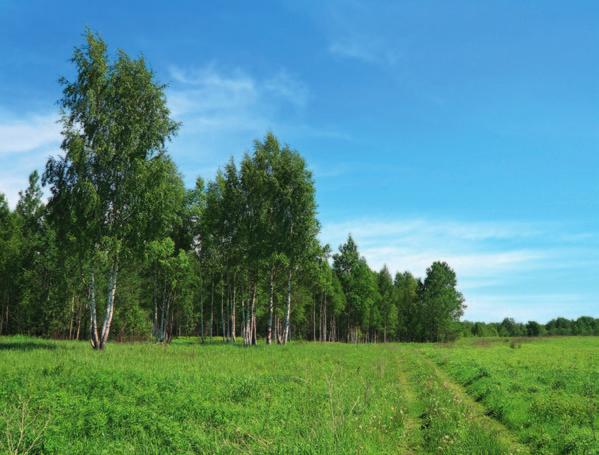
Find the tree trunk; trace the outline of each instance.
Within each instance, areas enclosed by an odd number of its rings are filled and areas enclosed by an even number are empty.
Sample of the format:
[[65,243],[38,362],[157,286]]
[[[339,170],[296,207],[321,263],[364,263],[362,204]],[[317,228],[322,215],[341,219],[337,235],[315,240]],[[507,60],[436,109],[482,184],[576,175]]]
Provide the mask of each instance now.
[[291,267],[289,268],[288,277],[287,301],[286,310],[284,327],[283,340],[283,344],[286,344],[289,340],[290,321],[291,303],[291,298],[292,282],[291,284],[292,276],[292,271]]
[[319,318],[318,339],[321,343],[323,340],[323,307],[322,300],[320,301],[319,310]]
[[209,332],[210,340],[212,343],[213,339],[213,335],[214,307],[214,281],[212,277],[211,282],[211,300],[210,321],[210,327]]
[[83,311],[82,310],[81,300],[79,296],[78,295],[77,302],[77,323],[76,334],[75,339],[78,340],[80,339],[80,334],[82,315]]
[[232,339],[235,344],[236,340],[236,275],[234,275],[233,284],[232,304],[231,313],[231,331]]
[[313,305],[312,320],[313,336],[312,341],[316,341],[316,299],[313,300]]
[[277,344],[282,344],[282,334],[283,332],[281,324],[281,320],[278,316],[276,319],[276,328],[277,332],[276,336]]
[[333,316],[331,319],[331,328],[330,332],[329,341],[335,342],[336,340],[336,319],[333,314]]
[[152,295],[154,307],[153,328],[153,334],[154,338],[157,338],[159,329],[158,322],[158,301],[157,294],[158,278],[157,273],[154,274],[153,297]]
[[227,297],[226,310],[227,314],[226,325],[227,340],[232,340],[231,329],[231,320],[232,308],[231,310],[232,304],[232,294],[231,287],[229,282],[227,282]]
[[90,320],[90,339],[93,349],[100,349],[100,343],[98,333],[96,306],[95,279],[95,273],[92,271],[90,276],[89,293]]
[[[200,343],[204,343],[205,332],[204,315],[204,293],[202,288],[202,292],[200,294]],[[203,281],[202,284],[203,286]]]
[[241,308],[241,336],[243,340],[244,345],[247,344],[246,327],[247,329],[246,316],[246,309],[245,298],[244,300],[243,295],[242,293]]
[[273,324],[274,302],[274,282],[275,270],[272,266],[270,276],[270,290],[268,312],[268,321],[266,342],[269,346],[272,342],[272,328]]
[[117,282],[118,270],[118,262],[115,260],[111,268],[109,279],[109,283],[106,312],[102,328],[99,349],[104,349],[108,339],[112,321],[114,310],[114,305]]
[[225,317],[224,302],[224,293],[225,295],[224,286],[224,278],[221,274],[221,326],[222,332],[223,342],[227,342],[225,323],[226,315]]
[[326,294],[324,294],[323,297],[323,313],[324,311],[323,320],[323,328],[324,332],[323,341],[327,342],[327,307]]
[[76,316],[75,309],[75,295],[73,294],[71,301],[71,315],[69,319],[69,326],[68,339],[71,340],[72,338],[72,334],[74,322]]
[[252,295],[251,316],[251,345],[257,345],[256,311],[256,289],[258,285],[254,284]]
[[158,330],[157,335],[157,341],[162,343],[165,339],[166,327],[167,305],[166,282],[165,279],[162,295],[162,300]]
[[249,345],[256,344],[256,319],[255,315],[256,305],[256,295],[257,285],[254,281],[254,283],[250,284],[249,289],[251,289],[246,306],[245,316],[244,333],[244,345],[248,346]]

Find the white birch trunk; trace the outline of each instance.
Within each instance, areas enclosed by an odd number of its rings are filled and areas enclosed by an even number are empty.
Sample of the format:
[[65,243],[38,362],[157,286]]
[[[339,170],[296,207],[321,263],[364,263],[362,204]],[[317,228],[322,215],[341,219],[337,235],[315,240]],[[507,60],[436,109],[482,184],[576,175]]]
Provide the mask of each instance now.
[[256,291],[257,285],[255,282],[253,289],[252,295],[251,316],[251,344],[256,346],[257,342],[257,332],[256,309]]
[[101,333],[100,344],[99,349],[103,349],[108,339],[112,321],[114,310],[114,305],[117,282],[118,269],[118,265],[116,259],[111,268],[109,279],[108,295],[107,300],[107,304],[106,311]]
[[291,282],[292,276],[291,266],[288,273],[288,280],[287,299],[285,319],[284,326],[283,340],[283,344],[286,344],[289,340],[290,319],[291,303],[291,294],[292,286]]
[[89,293],[90,320],[90,340],[91,344],[94,349],[100,349],[100,343],[98,335],[97,316],[96,302],[95,281],[95,273],[92,271],[90,276]]
[[270,291],[268,311],[269,311],[268,318],[267,337],[266,341],[269,346],[272,342],[272,331],[273,323],[274,301],[274,267],[272,267],[270,275]]
[[234,275],[233,284],[232,300],[231,317],[231,332],[232,340],[235,344],[236,340],[236,275]]

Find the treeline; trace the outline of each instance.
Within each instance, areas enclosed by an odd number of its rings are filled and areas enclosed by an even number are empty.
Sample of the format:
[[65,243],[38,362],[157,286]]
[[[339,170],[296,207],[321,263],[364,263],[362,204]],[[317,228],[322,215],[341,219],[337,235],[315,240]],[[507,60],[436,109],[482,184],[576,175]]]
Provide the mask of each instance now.
[[[379,273],[371,270],[350,236],[335,254],[318,240],[319,227],[313,178],[300,154],[269,134],[237,163],[231,159],[210,183],[198,178],[193,189],[186,189],[165,147],[181,126],[170,118],[163,85],[157,83],[142,57],[134,60],[120,50],[112,60],[102,39],[89,32],[85,45],[74,51],[75,80],[61,79],[64,94],[61,100],[62,154],[49,159],[42,177],[32,172],[27,190],[22,191],[15,209],[11,211],[4,196],[0,194],[0,333],[89,340],[95,349],[103,349],[109,339],[151,339],[166,343],[177,335],[197,335],[203,340],[214,338],[256,344],[259,337],[267,343],[286,343],[290,338],[326,341],[371,342],[395,340],[439,341],[457,338],[464,306],[462,296],[456,289],[456,275],[446,263],[436,262],[429,268],[423,281],[406,272],[393,278],[385,266]],[[45,204],[41,186],[45,184],[51,196]]]
[[462,331],[462,335],[466,337],[526,337],[549,336],[599,336],[599,318],[595,318],[587,316],[583,316],[576,319],[569,319],[561,317],[553,319],[545,324],[539,323],[535,321],[529,321],[525,323],[516,322],[513,318],[505,318],[501,323],[490,323],[465,321],[461,322]]

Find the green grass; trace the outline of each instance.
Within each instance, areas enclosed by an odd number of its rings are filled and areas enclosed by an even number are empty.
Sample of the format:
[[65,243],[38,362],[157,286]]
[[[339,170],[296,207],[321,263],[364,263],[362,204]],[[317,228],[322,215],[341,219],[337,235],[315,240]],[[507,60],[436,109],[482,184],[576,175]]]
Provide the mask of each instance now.
[[452,379],[465,388],[469,395],[482,404],[489,415],[500,421],[535,453],[550,454],[598,454],[599,448],[599,338],[587,337],[554,338],[510,340],[504,339],[465,340],[451,347],[427,345],[418,348],[450,375]]
[[193,339],[179,339],[169,346],[149,344],[110,344],[105,352],[93,352],[87,343],[0,337],[0,453],[20,452],[41,453],[299,453],[357,453],[388,454],[403,453],[492,454],[537,452],[542,453],[597,453],[589,412],[596,410],[599,339],[554,339],[522,344],[522,348],[510,348],[509,343],[488,341],[483,345],[461,342],[451,347],[427,345],[358,345],[299,343],[282,346],[247,348],[222,344],[200,345]]

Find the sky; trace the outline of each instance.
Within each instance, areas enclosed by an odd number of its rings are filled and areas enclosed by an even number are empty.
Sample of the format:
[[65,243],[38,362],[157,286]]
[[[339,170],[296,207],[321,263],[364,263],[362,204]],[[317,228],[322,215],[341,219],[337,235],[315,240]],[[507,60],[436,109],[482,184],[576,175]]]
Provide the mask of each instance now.
[[305,157],[316,181],[322,240],[336,249],[351,232],[372,268],[379,269],[386,263],[392,273],[408,270],[420,277],[434,260],[445,260],[457,271],[459,287],[467,300],[466,320],[497,321],[509,316],[521,321],[588,315],[599,318],[599,26],[598,1],[329,1],[290,1],[164,2],[142,1],[62,2],[0,0],[0,189],[14,206],[31,170],[42,170],[48,157],[59,152],[60,128],[56,123],[60,94],[59,76],[73,78],[72,50],[82,44],[85,26],[99,33],[113,50],[121,48],[134,57],[143,54],[160,82],[167,83],[167,98],[173,116],[184,124],[168,148],[189,187],[198,175],[209,179],[232,156],[238,158],[269,130]]

